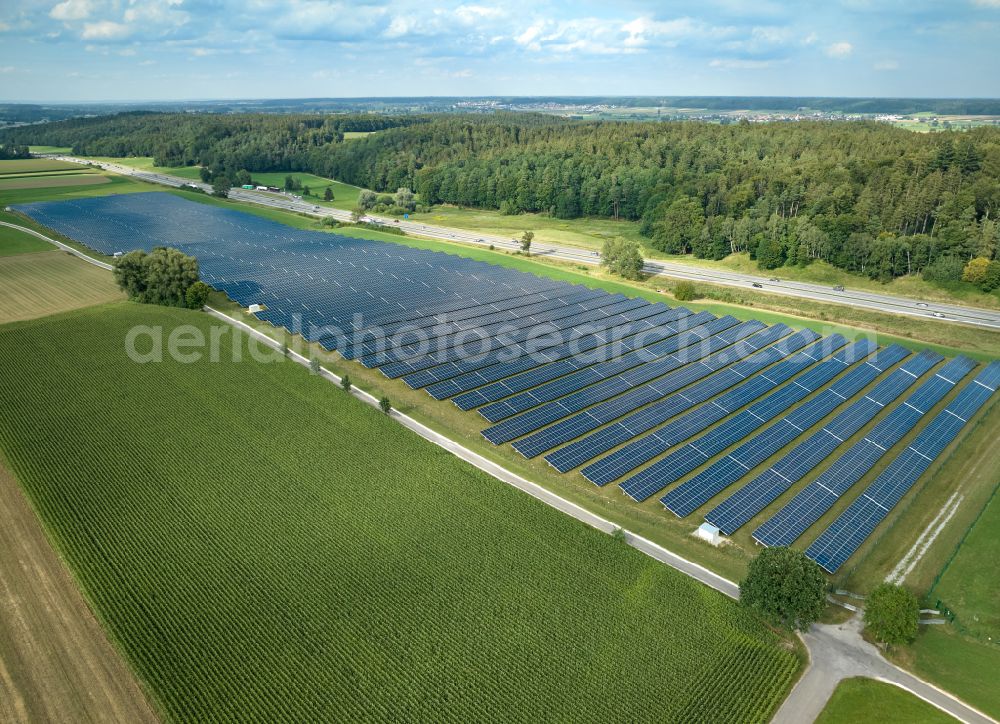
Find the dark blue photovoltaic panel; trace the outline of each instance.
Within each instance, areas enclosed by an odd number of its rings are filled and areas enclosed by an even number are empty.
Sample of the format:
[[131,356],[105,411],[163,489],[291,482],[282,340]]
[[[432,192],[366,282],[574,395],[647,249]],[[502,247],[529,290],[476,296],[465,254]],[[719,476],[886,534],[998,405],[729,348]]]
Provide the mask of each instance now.
[[[637,306],[632,299],[632,309],[622,310],[597,309],[583,316],[554,323],[548,323],[529,327],[516,335],[516,343],[503,346],[480,355],[470,356],[460,351],[448,353],[444,357],[449,360],[407,375],[403,378],[407,385],[416,389],[487,367],[509,359],[515,359],[522,356],[534,357],[588,334],[595,329],[613,327],[631,320],[638,308],[645,315],[646,306]],[[507,342],[514,340],[513,336]]]
[[[510,325],[511,332],[503,332],[497,337],[485,337],[486,345],[474,330],[464,341],[464,346],[455,346],[455,335],[445,339],[445,348],[428,353],[415,355],[404,361],[389,362],[378,368],[386,377],[395,378],[405,375],[412,377],[415,373],[425,370],[432,374],[432,381],[442,378],[433,374],[432,368],[452,362],[467,360],[488,351],[493,355],[502,354],[506,348],[518,347],[527,340],[538,340],[537,348],[543,348],[544,344],[554,346],[573,336],[589,332],[589,323],[640,307],[649,306],[645,300],[615,300],[610,296],[566,306]],[[566,336],[555,341],[548,340],[552,333],[561,333]],[[416,388],[425,385],[407,383]]]
[[847,439],[854,435],[886,406],[895,400],[929,370],[942,361],[943,357],[933,352],[925,351],[894,371],[868,394],[854,402],[822,428],[801,442],[767,470],[732,494],[709,513],[713,522],[720,521],[727,527],[719,529],[729,535],[748,522],[815,467],[829,457]]
[[993,395],[1000,384],[1000,362],[993,362],[960,392],[889,465],[868,487],[807,549],[806,555],[830,573],[834,573],[856,551],[927,469],[944,448],[952,442],[967,422]]
[[345,358],[360,359],[365,366],[373,367],[380,356],[389,355],[401,347],[412,346],[417,339],[430,340],[468,330],[488,328],[498,323],[516,321],[536,313],[605,296],[598,290],[564,290],[569,293],[548,294],[543,292],[516,299],[510,299],[485,305],[379,326],[377,337],[374,330],[367,330],[364,340],[355,340],[344,348]]
[[948,362],[937,374],[933,375],[902,403],[897,406],[860,441],[855,444],[773,516],[755,530],[753,536],[759,542],[768,546],[789,546],[832,507],[836,500],[876,465],[879,460],[921,420],[926,413],[975,367],[975,363],[965,357],[958,357]]
[[[545,459],[560,472],[566,472],[610,449],[654,428],[680,413],[691,410],[656,433],[654,438],[662,442],[661,452],[671,445],[688,438],[776,387],[780,377],[788,378],[815,362],[823,344],[816,345],[784,362],[776,363],[819,337],[812,330],[803,330],[730,366],[686,389],[627,415],[614,423],[548,454]],[[736,386],[709,404],[690,410],[695,406],[734,386]],[[774,364],[765,376],[754,374]]]
[[[667,355],[737,325],[738,321],[730,315],[686,330],[682,334],[672,335],[662,340],[603,362],[578,366],[568,374],[563,374],[546,383],[541,381],[523,392],[481,408],[478,412],[490,422],[499,422],[531,408],[559,398],[607,378],[620,374],[645,363]],[[567,366],[573,363],[567,361]]]
[[[417,326],[406,323],[373,345],[382,349],[364,354],[358,360],[367,367],[372,368],[393,362],[414,359],[431,351],[443,350],[466,341],[496,337],[505,330],[514,331],[528,324],[565,318],[599,306],[613,305],[627,300],[617,299],[605,294],[574,294],[540,301],[525,307],[500,313],[494,312],[467,320],[451,322],[438,322],[429,326]],[[417,321],[422,325],[427,318]],[[436,319],[448,315],[435,315]]]
[[[500,444],[537,430],[590,404],[601,400],[601,395],[608,397],[616,395],[623,385],[627,388],[631,386],[629,381],[621,377],[617,377],[574,393],[566,401],[555,400],[507,419],[482,431],[484,438],[495,444]],[[733,326],[709,337],[695,328],[685,333],[686,341],[677,338],[682,346],[675,352],[646,363],[631,371],[656,377],[693,362],[733,343],[734,339],[745,337],[763,325],[749,325],[745,323]]]
[[203,279],[242,305],[264,304],[268,307],[258,317],[323,344],[328,349],[354,349],[353,338],[365,339],[370,328],[390,326],[435,315],[452,315],[457,319],[474,317],[544,296],[568,298],[594,294],[592,290],[452,255],[323,232],[297,229],[243,212],[188,201],[168,193],[154,192],[24,204],[17,208],[42,223],[104,253],[171,246],[198,258]]
[[675,308],[652,316],[616,325],[536,353],[505,361],[430,385],[424,389],[436,399],[445,399],[457,394],[453,401],[460,409],[469,410],[525,390],[586,366],[608,360],[637,348],[646,346],[675,335],[681,330],[714,320],[714,316],[706,312],[694,314],[683,308]]
[[[688,443],[620,484],[622,491],[637,501],[644,500],[670,483],[676,481],[721,451],[760,429],[761,425],[834,378],[856,359],[860,351],[854,347],[838,352],[847,342],[841,335],[832,335],[823,340],[821,352],[816,354],[806,351],[818,361],[833,352],[832,357],[813,366],[796,378],[796,384],[786,385],[731,418],[698,439]],[[636,455],[630,444],[584,468],[582,472],[587,479],[598,484],[606,484],[621,477],[656,456]],[[787,380],[786,370],[777,369],[766,374],[780,384]]]
[[[666,508],[680,517],[688,515],[794,439],[838,406],[846,397],[867,385],[886,367],[899,361],[907,353],[899,347],[886,350],[883,360],[891,358],[892,362],[861,363],[850,370],[828,388],[738,446],[735,450],[662,497],[661,501]],[[850,345],[842,354],[848,356],[843,363],[847,366],[872,352],[875,346],[870,340],[861,340]],[[813,391],[808,383],[796,380],[775,394],[779,394],[790,387],[801,386],[806,395]]]
[[[526,457],[533,457],[631,411],[695,382],[737,359],[741,358],[787,334],[789,329],[781,325],[748,336],[750,332],[762,328],[763,324],[745,322],[717,336],[728,339],[724,343],[726,347],[738,340],[739,345],[711,354],[681,369],[676,369],[680,354],[643,365],[555,402],[571,415],[550,426],[513,443],[513,448]],[[704,351],[710,349],[709,345],[702,344]]]

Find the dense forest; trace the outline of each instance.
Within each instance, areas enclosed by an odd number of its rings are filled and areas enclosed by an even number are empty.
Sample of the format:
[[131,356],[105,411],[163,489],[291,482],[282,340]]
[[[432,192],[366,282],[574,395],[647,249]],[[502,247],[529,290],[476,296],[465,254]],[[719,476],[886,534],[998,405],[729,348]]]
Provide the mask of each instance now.
[[[754,124],[583,122],[529,114],[402,116],[312,115],[218,115],[137,113],[12,129],[0,135],[7,142],[70,146],[78,153],[96,155],[153,155],[161,165],[201,164],[224,171],[308,171],[379,191],[414,188],[423,204],[446,203],[496,209],[504,213],[541,212],[562,218],[598,216],[637,220],[653,248],[717,259],[734,252],[749,252],[764,269],[822,259],[844,269],[882,280],[915,272],[939,280],[958,280],[971,258],[994,260],[1000,236],[1000,129],[988,127],[962,132],[918,134],[873,122],[810,122]],[[345,131],[380,131],[345,143]]]

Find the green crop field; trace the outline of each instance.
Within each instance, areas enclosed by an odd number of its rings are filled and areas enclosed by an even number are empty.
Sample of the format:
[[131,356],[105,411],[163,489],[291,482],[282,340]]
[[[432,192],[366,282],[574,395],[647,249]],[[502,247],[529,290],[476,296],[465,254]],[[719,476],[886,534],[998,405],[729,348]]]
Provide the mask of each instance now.
[[917,722],[924,724],[954,724],[957,720],[908,692],[891,684],[860,677],[842,680],[838,685],[824,710],[816,720],[816,724],[859,724],[876,721],[880,724],[910,724]]
[[254,362],[241,344],[242,362],[234,361],[232,340],[223,334],[219,361],[137,363],[125,357],[125,336],[139,324],[171,330],[189,324],[210,339],[211,319],[199,313],[118,303],[0,328],[0,409],[0,447],[99,616],[170,720],[483,720],[502,712],[523,720],[688,720],[710,710],[714,721],[766,721],[789,685],[800,662],[789,641],[778,638],[727,598],[470,467],[304,369],[286,361]]
[[27,253],[45,251],[52,251],[54,246],[36,237],[9,227],[0,226],[0,257],[11,256]]

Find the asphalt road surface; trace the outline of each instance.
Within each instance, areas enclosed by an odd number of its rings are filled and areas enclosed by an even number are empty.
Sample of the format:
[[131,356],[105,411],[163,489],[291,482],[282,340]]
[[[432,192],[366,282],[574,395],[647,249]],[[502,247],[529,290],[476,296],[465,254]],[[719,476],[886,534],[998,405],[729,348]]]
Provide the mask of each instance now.
[[[648,274],[741,288],[760,285],[760,291],[822,302],[836,303],[864,309],[1000,330],[1000,311],[933,302],[924,303],[919,300],[872,292],[847,289],[840,291],[821,285],[790,281],[772,281],[768,278],[717,269],[711,269],[660,261],[647,261],[643,270]],[[377,224],[399,228],[410,234],[449,241],[470,243],[509,249],[520,248],[520,241],[505,236],[425,224],[409,220],[367,215],[365,219]],[[351,221],[351,214],[347,211],[322,207],[284,192],[262,192],[235,188],[230,191],[229,198],[318,217],[331,217],[339,221]],[[180,188],[191,185],[211,193],[211,185],[165,174],[150,172],[114,163],[99,163],[69,156],[54,155],[53,158],[76,163],[95,163],[104,169],[150,182]],[[598,265],[601,257],[595,252],[569,246],[532,244],[532,254],[592,265]]]

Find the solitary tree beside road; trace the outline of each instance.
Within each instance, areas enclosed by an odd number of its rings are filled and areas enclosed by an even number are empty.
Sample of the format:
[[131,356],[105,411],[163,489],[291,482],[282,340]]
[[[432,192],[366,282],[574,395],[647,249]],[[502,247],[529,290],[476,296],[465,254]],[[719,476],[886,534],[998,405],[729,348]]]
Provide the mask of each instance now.
[[750,565],[746,578],[740,583],[740,604],[756,611],[773,624],[799,630],[805,630],[820,617],[825,607],[826,580],[819,566],[799,551],[784,547],[773,547],[764,549]]
[[324,192],[323,199],[328,202],[334,200],[334,195],[331,187],[327,187]]
[[631,280],[640,280],[644,263],[639,243],[632,241],[628,241],[620,238],[605,240],[601,254],[601,264],[612,273]]
[[911,643],[916,637],[919,624],[919,604],[913,593],[903,587],[883,582],[870,593],[865,602],[864,617],[865,628],[875,639],[889,646]]
[[228,177],[224,175],[217,175],[213,177],[213,195],[222,198],[228,197],[232,184]]
[[521,250],[526,253],[530,253],[530,249],[534,236],[534,232],[529,230],[523,233],[521,239]]

